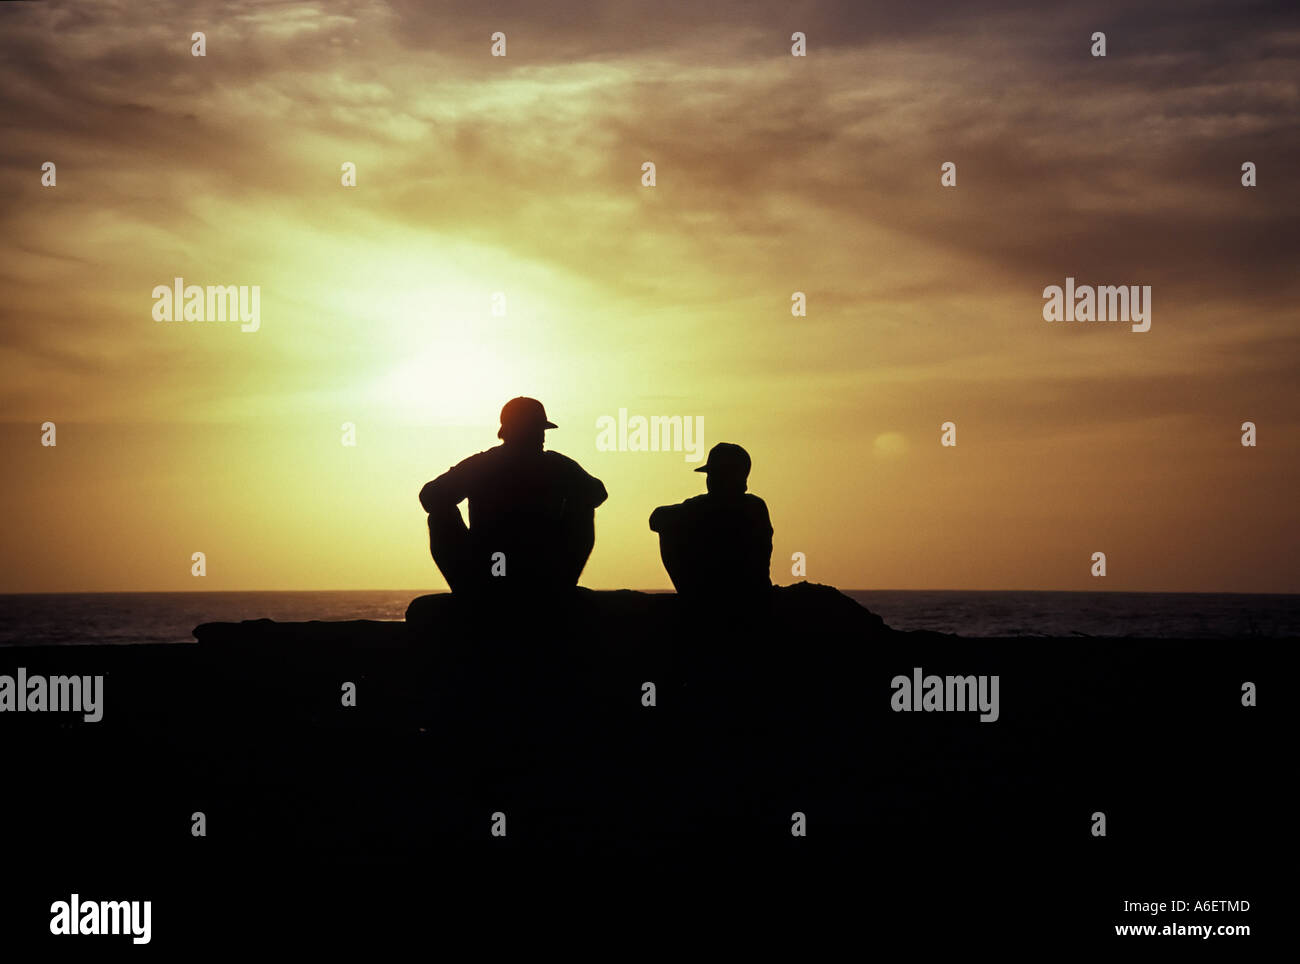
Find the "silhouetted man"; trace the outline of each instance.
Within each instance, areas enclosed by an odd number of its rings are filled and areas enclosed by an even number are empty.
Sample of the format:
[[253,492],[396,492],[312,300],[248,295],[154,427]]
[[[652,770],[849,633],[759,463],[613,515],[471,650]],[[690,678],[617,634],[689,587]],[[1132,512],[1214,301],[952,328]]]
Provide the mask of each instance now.
[[[545,430],[557,427],[547,419],[542,403],[524,396],[507,402],[501,411],[499,435],[503,444],[465,459],[423,487],[419,500],[429,515],[430,551],[453,593],[465,594],[495,588],[544,590],[574,587],[594,545],[594,510],[608,498],[604,485],[576,462],[556,452],[543,450]],[[457,505],[468,497],[469,525],[467,529]]]
[[770,568],[773,530],[765,501],[746,491],[751,462],[748,454],[739,444],[717,443],[710,451],[706,464],[694,471],[707,473],[707,494],[690,498],[680,504],[656,508],[649,518],[650,528],[660,534],[661,557],[678,594],[697,598],[709,595],[729,596],[762,594],[771,589]]

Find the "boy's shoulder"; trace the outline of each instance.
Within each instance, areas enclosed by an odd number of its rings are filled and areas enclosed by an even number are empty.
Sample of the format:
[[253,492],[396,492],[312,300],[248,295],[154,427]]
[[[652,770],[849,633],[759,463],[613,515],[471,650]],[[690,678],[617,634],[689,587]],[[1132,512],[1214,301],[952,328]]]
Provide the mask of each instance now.
[[766,514],[767,510],[766,504],[763,499],[751,493],[745,492],[738,496],[732,495],[722,496],[706,493],[689,498],[683,501],[680,506],[701,509],[725,509],[730,506],[734,512],[734,507],[739,506],[750,512],[761,512]]

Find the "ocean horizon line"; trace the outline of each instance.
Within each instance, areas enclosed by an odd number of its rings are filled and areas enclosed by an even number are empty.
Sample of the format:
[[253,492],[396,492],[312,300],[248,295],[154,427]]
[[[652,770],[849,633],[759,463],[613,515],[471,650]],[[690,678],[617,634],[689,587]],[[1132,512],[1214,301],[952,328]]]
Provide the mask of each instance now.
[[[314,593],[319,594],[376,593],[413,593],[417,595],[449,594],[449,589],[396,588],[303,589],[299,588],[275,589],[110,590],[0,591],[0,598],[25,596],[144,595],[193,595]],[[1300,596],[1300,592],[1246,592],[1227,590],[1177,590],[1109,589],[1086,590],[1068,589],[948,589],[879,587],[863,588],[845,588],[831,586],[841,593],[900,592],[929,593],[1024,594],[1028,593],[1094,595],[1234,596]],[[630,591],[655,594],[674,593],[673,588],[634,588],[630,587],[600,588],[579,585],[584,589],[597,592]],[[810,584],[831,585],[808,580]]]

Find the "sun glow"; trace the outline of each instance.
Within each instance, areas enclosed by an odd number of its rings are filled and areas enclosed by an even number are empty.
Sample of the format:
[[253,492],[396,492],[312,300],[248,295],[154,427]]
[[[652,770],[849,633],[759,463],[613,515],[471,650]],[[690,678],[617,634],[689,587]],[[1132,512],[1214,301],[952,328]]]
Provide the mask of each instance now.
[[511,398],[516,378],[512,364],[492,349],[459,331],[416,353],[376,380],[371,387],[370,397],[402,420],[446,422],[482,421],[485,412],[494,414],[504,399]]

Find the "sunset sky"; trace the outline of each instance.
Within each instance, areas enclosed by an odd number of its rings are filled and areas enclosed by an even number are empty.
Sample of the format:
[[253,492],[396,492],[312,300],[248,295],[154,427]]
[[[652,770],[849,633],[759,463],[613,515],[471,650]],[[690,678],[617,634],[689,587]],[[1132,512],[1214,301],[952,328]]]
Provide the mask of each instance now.
[[[806,553],[808,579],[847,588],[1300,591],[1300,271],[1300,20],[1292,3],[790,2],[476,2],[17,3],[0,5],[0,486],[7,517],[0,552],[0,591],[445,588],[429,557],[419,488],[459,459],[495,444],[499,407],[516,394],[538,397],[555,423],[547,444],[579,461],[609,488],[583,585],[667,589],[649,511],[704,491],[683,452],[597,452],[601,415],[702,415],[706,442],[737,441],[754,457],[749,489],[767,500],[775,529],[772,579],[788,584],[792,552]],[[152,320],[152,288],[180,276],[194,285],[260,285],[260,328]],[[1043,288],[1077,283],[1152,286],[1152,328],[1043,321]],[[957,423],[957,447],[940,447],[940,423]],[[1092,552],[1107,553],[1108,577],[1090,576]],[[490,57],[492,32],[506,33],[507,57]],[[791,57],[792,32],[806,33],[808,57]],[[808,317],[791,316],[792,292],[806,292]],[[207,554],[207,577],[191,577],[192,552]],[[1093,31],[1106,32],[1107,57],[1090,55]],[[943,162],[957,164],[957,187],[940,186]],[[57,424],[57,447],[41,446],[42,422]],[[1258,446],[1240,445],[1245,420],[1258,425]],[[191,57],[192,32],[206,32],[206,57]],[[1243,162],[1257,165],[1258,187],[1241,186]],[[340,185],[342,163],[356,163],[357,187]],[[41,186],[43,162],[57,164],[57,186]],[[641,186],[643,162],[657,165],[657,186]],[[492,316],[492,293],[506,293],[507,316]],[[342,423],[356,424],[356,447],[342,445]]]

